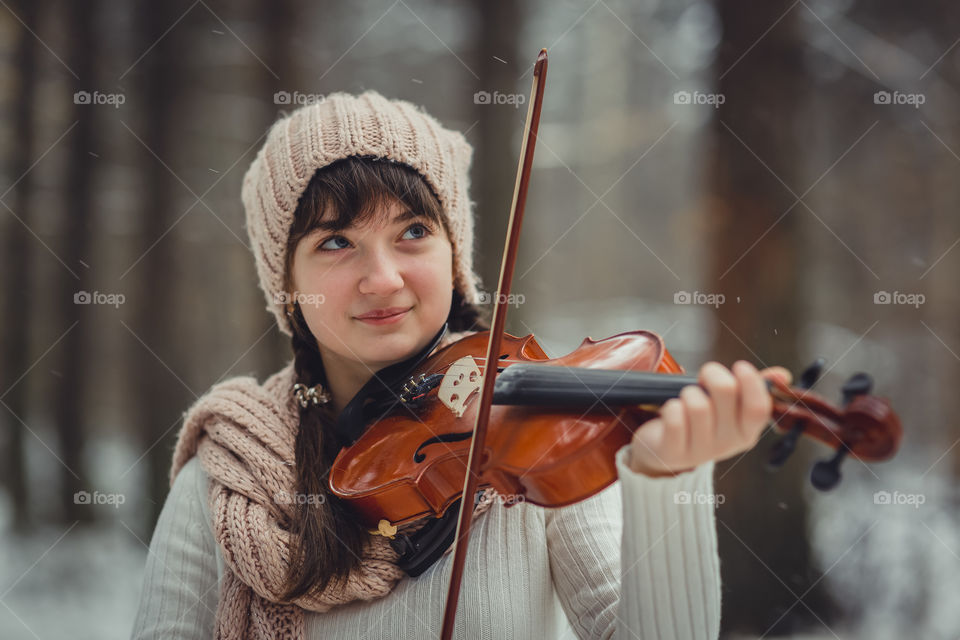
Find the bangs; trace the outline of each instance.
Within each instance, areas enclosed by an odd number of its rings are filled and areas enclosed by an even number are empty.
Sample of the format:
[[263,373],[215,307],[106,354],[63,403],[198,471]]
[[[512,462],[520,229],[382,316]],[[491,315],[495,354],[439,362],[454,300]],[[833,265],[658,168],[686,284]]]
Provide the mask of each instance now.
[[423,216],[450,235],[440,202],[424,178],[415,170],[408,166],[387,160],[354,156],[337,161],[317,171],[299,199],[287,243],[287,274],[289,274],[294,249],[303,237],[319,228],[334,232],[356,225],[362,225],[368,222],[380,223],[385,219],[389,205],[399,203],[402,209]]

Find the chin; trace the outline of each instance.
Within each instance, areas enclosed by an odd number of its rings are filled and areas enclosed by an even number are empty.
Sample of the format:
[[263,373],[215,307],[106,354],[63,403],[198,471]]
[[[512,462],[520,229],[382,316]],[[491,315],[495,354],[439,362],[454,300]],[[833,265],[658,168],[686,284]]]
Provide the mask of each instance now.
[[420,340],[418,336],[402,332],[381,335],[366,341],[369,346],[365,355],[370,355],[370,362],[398,362],[411,356],[420,348]]

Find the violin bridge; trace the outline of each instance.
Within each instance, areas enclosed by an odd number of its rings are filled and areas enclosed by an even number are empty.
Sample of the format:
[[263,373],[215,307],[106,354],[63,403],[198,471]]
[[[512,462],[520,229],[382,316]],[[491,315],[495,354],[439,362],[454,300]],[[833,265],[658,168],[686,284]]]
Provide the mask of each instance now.
[[482,376],[480,370],[472,356],[464,356],[450,365],[445,373],[438,391],[438,396],[442,403],[459,418],[464,414],[468,398],[475,392],[480,391]]

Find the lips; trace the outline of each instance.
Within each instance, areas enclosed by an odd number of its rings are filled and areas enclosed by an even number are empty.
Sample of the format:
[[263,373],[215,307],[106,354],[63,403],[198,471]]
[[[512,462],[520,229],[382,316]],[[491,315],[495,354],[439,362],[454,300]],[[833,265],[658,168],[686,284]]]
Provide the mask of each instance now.
[[358,319],[380,319],[385,318],[403,313],[409,310],[409,307],[393,307],[389,308],[374,310],[355,317]]

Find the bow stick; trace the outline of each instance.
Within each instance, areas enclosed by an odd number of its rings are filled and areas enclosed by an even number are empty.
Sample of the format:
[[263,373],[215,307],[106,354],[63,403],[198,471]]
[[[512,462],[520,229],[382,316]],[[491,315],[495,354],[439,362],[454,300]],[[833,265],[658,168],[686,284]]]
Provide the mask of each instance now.
[[[534,66],[533,78],[520,158],[500,273],[492,326],[489,333],[486,362],[495,362],[501,346],[506,317],[506,300],[509,295],[532,164],[540,117],[547,66],[547,49],[541,49]],[[480,474],[480,463],[485,442],[497,368],[484,366],[482,389],[467,467],[454,545],[453,567],[447,597],[441,636],[442,640],[450,640],[452,636],[474,508],[473,500],[466,497],[476,495]]]

